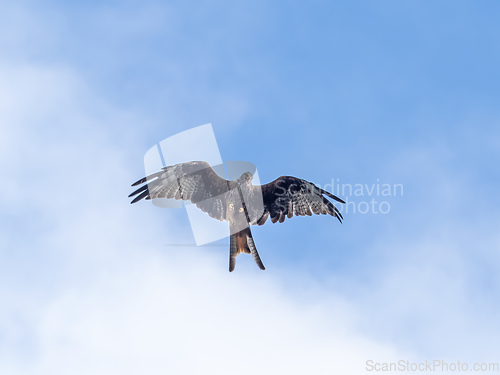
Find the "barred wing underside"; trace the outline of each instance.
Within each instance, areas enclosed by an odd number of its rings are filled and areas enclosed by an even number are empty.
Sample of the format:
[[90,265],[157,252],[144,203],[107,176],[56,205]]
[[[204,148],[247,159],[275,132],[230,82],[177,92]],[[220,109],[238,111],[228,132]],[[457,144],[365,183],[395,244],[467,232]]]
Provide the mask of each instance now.
[[252,224],[263,225],[270,216],[273,223],[280,222],[284,222],[286,217],[291,218],[294,216],[312,216],[312,214],[323,215],[328,214],[336,218],[341,222],[343,218],[341,214],[332,202],[327,199],[324,195],[340,203],[345,203],[344,201],[332,194],[318,187],[312,183],[301,179],[289,176],[282,176],[272,182],[265,185],[254,187],[262,190],[262,195],[265,209],[263,215],[257,220],[252,222]]
[[145,183],[147,183],[128,196],[131,197],[137,195],[131,203],[136,203],[142,199],[169,198],[186,201],[190,201],[213,218],[220,220],[227,220],[227,204],[228,194],[230,190],[236,187],[234,182],[220,177],[211,167],[208,163],[200,161],[184,163],[162,168],[159,172],[143,178],[131,185],[136,186]]

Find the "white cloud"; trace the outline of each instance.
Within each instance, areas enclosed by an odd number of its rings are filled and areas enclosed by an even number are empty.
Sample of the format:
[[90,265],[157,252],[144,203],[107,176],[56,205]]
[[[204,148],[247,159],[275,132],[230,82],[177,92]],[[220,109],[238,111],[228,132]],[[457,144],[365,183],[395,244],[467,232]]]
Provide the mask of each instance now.
[[[70,368],[72,373],[136,373],[140,371],[151,373],[229,373],[285,373],[300,374],[311,371],[318,374],[335,372],[360,373],[364,371],[364,362],[370,358],[393,358],[395,353],[388,348],[356,334],[350,326],[344,327],[346,319],[343,313],[326,311],[326,305],[315,308],[308,306],[298,306],[298,301],[284,297],[271,280],[254,281],[256,275],[239,275],[237,279],[225,273],[204,255],[195,253],[196,259],[185,256],[173,260],[169,257],[148,256],[132,261],[122,260],[116,269],[97,272],[95,280],[85,285],[74,286],[65,290],[41,310],[34,326],[38,348],[29,373],[66,373]],[[8,373],[18,373],[11,368]],[[15,358],[11,352],[7,358]]]

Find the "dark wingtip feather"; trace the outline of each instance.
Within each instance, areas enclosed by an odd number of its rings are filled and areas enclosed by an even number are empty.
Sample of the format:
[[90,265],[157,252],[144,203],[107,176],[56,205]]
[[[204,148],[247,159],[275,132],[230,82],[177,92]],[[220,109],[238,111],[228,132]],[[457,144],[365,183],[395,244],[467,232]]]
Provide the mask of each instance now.
[[344,201],[336,196],[322,189],[320,189],[322,193],[335,200],[341,203],[345,204],[345,201]]
[[131,185],[132,186],[136,186],[159,176],[163,173],[165,172],[163,171],[161,171],[142,178]]
[[148,185],[145,185],[140,188],[136,190],[128,196],[129,198],[147,189],[148,187]]
[[133,200],[132,200],[131,204],[135,203],[139,201],[145,197],[149,195],[149,191],[146,190],[146,191],[141,194],[138,196]]
[[146,177],[142,178],[131,185],[132,186],[136,186],[145,182],[146,182]]

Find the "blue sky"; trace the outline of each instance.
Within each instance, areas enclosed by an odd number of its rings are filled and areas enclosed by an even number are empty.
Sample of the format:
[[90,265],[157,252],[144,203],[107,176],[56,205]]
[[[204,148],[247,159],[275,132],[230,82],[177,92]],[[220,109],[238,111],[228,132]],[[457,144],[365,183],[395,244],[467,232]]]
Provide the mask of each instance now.
[[[0,238],[0,368],[13,374],[63,373],[69,367],[100,374],[141,370],[198,373],[190,359],[195,351],[204,368],[219,374],[226,372],[217,353],[234,351],[234,364],[249,372],[242,349],[252,342],[251,354],[262,358],[262,371],[301,371],[314,361],[317,373],[363,373],[365,361],[445,359],[452,361],[500,361],[493,349],[498,345],[499,273],[498,198],[500,133],[499,4],[493,1],[313,2],[298,5],[280,1],[206,2],[110,1],[104,2],[26,1],[0,4],[0,168],[5,179],[1,191]],[[143,175],[143,155],[153,145],[175,133],[211,122],[223,159],[254,162],[264,183],[283,175],[297,176],[324,186],[334,179],[349,184],[403,184],[404,195],[387,197],[389,214],[346,214],[342,225],[330,217],[298,218],[252,230],[267,271],[260,272],[249,257],[239,257],[235,274],[227,273],[227,248],[167,249],[165,243],[194,242],[185,210],[162,210],[147,204],[129,205],[130,184]],[[241,317],[231,329],[224,323],[228,313]],[[183,333],[209,346],[211,351],[184,340]],[[124,358],[132,358],[130,367],[121,368]],[[348,197],[358,202],[372,197]]]

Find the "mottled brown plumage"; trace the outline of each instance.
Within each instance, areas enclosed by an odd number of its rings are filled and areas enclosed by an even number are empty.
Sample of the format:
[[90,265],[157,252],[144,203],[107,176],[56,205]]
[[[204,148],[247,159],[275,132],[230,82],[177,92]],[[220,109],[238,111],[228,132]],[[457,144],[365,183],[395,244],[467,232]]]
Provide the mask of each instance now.
[[207,162],[199,161],[194,161],[162,168],[159,172],[136,181],[132,187],[148,182],[128,196],[136,196],[131,203],[135,203],[142,199],[169,198],[190,201],[211,217],[223,221],[229,221],[231,230],[230,245],[230,272],[234,271],[236,258],[241,253],[252,254],[254,260],[261,269],[265,269],[255,246],[249,224],[256,225],[263,225],[270,216],[271,223],[282,222],[294,216],[310,216],[314,214],[328,214],[335,217],[341,222],[342,216],[336,207],[324,195],[341,203],[346,203],[332,194],[307,181],[289,176],[283,176],[265,185],[252,185],[253,174],[246,172],[234,181],[229,181],[217,175]]

